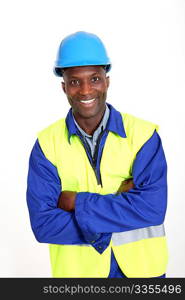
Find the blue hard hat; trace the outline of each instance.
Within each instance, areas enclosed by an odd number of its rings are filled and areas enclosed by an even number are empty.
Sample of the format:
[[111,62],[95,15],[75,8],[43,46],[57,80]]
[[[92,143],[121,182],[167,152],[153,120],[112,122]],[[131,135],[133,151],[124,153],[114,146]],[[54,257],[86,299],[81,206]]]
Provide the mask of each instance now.
[[111,64],[104,45],[99,37],[94,34],[82,31],[79,31],[64,38],[60,44],[54,68],[55,75],[62,77],[61,69],[70,67],[81,66],[96,65],[100,65],[104,66],[107,73],[111,68]]

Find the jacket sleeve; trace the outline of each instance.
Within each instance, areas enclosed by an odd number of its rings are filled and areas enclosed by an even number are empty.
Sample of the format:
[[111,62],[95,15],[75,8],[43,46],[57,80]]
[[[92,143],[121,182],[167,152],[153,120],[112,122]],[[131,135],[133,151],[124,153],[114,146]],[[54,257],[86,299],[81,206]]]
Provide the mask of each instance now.
[[82,192],[77,194],[75,212],[77,221],[84,234],[86,240],[92,239],[93,235],[100,233],[106,233],[121,232],[151,226],[162,224],[165,216],[167,201],[167,166],[161,140],[157,132],[155,131],[150,139],[145,143],[137,154],[133,165],[132,172],[133,180],[135,187],[128,192],[125,192],[118,195],[113,194],[101,195],[96,193]]
[[29,168],[27,182],[27,203],[29,211],[31,226],[36,239],[42,243],[65,244],[83,244],[87,243],[85,240],[75,217],[74,212],[67,212],[57,207],[58,198],[61,192],[61,184],[56,167],[45,157],[40,147],[38,140],[37,140],[32,150],[29,161]]

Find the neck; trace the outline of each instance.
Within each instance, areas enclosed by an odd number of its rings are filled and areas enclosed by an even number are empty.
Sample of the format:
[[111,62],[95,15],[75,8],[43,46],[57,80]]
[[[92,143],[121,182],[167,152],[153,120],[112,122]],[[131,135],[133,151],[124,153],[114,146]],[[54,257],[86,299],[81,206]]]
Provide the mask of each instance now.
[[101,113],[103,114],[98,115],[95,119],[95,117],[89,118],[82,118],[77,115],[74,114],[75,119],[79,126],[89,135],[93,135],[94,132],[98,127],[103,117],[105,110]]

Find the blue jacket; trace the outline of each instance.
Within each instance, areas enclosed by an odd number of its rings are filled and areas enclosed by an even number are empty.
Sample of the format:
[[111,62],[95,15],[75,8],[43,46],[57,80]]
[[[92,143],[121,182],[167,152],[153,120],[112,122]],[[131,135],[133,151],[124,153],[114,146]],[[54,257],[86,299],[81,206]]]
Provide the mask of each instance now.
[[[58,199],[62,189],[62,183],[58,175],[56,167],[45,157],[37,139],[30,155],[27,188],[27,201],[32,229],[37,240],[42,243],[59,244],[91,244],[100,254],[108,247],[113,232],[120,232],[120,227],[125,231],[156,225],[162,224],[165,216],[167,201],[167,165],[161,141],[159,134],[155,131],[152,136],[143,146],[137,154],[133,167],[133,179],[135,188],[126,193],[122,193],[119,195],[110,194],[104,195],[86,192],[81,192],[77,194],[74,212],[67,212],[61,209],[57,208]],[[109,104],[110,114],[107,126],[107,132],[112,131],[123,137],[126,137],[121,114]],[[80,135],[73,120],[71,108],[66,118],[66,124],[68,129],[69,141],[72,134]],[[101,157],[100,153],[103,149],[107,135],[103,135],[99,149],[98,157]],[[101,178],[100,169],[100,159],[98,159],[96,164],[97,180]],[[132,205],[133,200],[138,204],[139,209]],[[120,209],[124,211],[124,219],[119,213]],[[37,211],[37,218],[34,217],[34,211]],[[87,153],[91,161],[91,154]],[[158,198],[158,201],[152,201]]]

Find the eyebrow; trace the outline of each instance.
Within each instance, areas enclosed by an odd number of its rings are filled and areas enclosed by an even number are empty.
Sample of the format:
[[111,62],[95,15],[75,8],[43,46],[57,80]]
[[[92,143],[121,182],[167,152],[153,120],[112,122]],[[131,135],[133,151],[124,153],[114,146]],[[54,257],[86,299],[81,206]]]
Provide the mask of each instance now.
[[[96,72],[88,76],[91,77],[97,75],[101,76],[99,75],[102,75],[98,72]],[[70,78],[79,79],[79,76],[75,75],[69,75]]]

